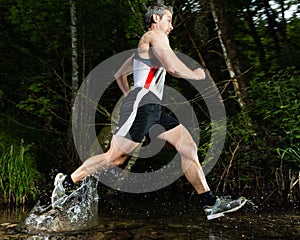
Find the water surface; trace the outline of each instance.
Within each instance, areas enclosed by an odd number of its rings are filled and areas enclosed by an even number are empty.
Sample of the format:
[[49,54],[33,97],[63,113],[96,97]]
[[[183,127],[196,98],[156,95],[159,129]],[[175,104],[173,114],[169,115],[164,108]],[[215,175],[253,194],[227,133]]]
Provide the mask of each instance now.
[[133,239],[176,239],[180,240],[195,239],[293,239],[300,239],[300,211],[281,212],[277,211],[271,212],[262,211],[252,212],[245,209],[218,219],[208,221],[201,212],[190,206],[184,206],[165,203],[160,209],[152,206],[152,208],[144,207],[127,202],[121,207],[110,206],[99,207],[99,218],[96,227],[78,232],[42,233],[32,235],[18,232],[16,229],[17,224],[24,218],[29,211],[30,207],[22,209],[11,209],[6,207],[2,207],[0,213],[0,239],[54,239],[84,239],[91,240],[102,239],[109,240],[114,239],[118,240]]

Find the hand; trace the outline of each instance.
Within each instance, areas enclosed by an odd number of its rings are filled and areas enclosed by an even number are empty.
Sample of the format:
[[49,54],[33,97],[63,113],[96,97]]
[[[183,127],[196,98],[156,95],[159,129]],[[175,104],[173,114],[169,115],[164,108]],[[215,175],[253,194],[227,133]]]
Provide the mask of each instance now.
[[197,76],[198,80],[204,80],[206,78],[206,74],[204,69],[200,68],[198,68],[194,70],[194,72]]

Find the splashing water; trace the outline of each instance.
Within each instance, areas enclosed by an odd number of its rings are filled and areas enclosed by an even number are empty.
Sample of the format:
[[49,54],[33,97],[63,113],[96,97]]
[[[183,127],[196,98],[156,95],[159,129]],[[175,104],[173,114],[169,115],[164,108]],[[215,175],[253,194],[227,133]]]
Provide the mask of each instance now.
[[39,201],[34,207],[26,218],[19,225],[19,231],[30,233],[51,232],[61,232],[81,230],[93,227],[97,224],[98,208],[98,199],[97,186],[98,180],[94,177],[89,177],[82,181],[80,187],[75,190],[70,194],[64,196],[60,200],[59,207],[53,208],[51,205],[47,206],[42,206]]

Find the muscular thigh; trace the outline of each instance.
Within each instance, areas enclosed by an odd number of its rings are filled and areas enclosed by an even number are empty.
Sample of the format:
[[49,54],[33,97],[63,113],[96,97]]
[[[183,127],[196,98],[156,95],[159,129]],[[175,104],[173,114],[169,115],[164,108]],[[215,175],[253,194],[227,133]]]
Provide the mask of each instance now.
[[175,147],[177,151],[182,152],[188,151],[189,149],[194,148],[195,148],[195,143],[192,137],[186,128],[181,124],[176,127],[169,130],[158,135],[158,138],[164,140],[168,142]]

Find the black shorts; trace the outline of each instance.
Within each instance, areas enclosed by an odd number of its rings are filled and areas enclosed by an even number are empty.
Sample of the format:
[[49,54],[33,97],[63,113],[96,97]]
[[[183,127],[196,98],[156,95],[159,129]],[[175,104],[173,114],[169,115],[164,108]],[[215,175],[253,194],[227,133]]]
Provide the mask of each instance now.
[[120,111],[120,119],[115,131],[115,135],[124,137],[130,139],[135,142],[141,142],[146,135],[149,134],[150,129],[157,125],[162,126],[161,127],[156,128],[160,130],[156,134],[162,133],[161,132],[162,127],[165,132],[179,125],[178,120],[169,114],[163,111],[160,100],[151,92],[143,88],[136,88],[129,93],[122,104]]

